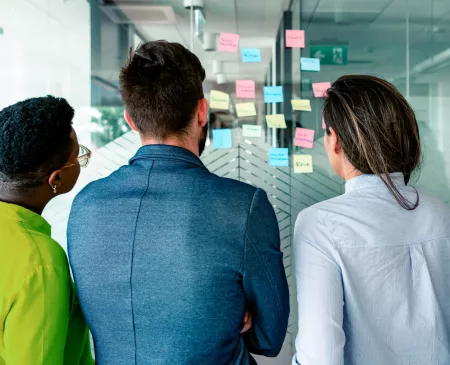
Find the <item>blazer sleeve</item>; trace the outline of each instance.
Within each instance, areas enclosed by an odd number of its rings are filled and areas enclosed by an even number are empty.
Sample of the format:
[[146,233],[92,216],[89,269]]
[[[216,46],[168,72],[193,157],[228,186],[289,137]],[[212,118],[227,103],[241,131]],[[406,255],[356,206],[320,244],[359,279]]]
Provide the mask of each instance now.
[[283,254],[280,249],[280,234],[277,219],[273,208],[268,200],[266,193],[262,190],[258,189],[254,195],[248,218],[245,240],[245,248],[243,264],[243,286],[247,301],[247,305],[253,316],[253,328],[243,336],[250,352],[270,357],[276,357],[281,350],[286,334],[289,315],[289,291],[283,261]]

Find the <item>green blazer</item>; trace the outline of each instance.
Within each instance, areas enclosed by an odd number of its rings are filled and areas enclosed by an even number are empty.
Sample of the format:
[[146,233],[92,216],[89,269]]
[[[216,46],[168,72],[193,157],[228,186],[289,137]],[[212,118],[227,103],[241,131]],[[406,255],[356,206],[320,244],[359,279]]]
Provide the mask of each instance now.
[[90,349],[89,332],[80,308],[74,285],[70,276],[66,254],[59,244],[51,238],[51,227],[41,216],[19,206],[0,202],[0,365],[38,364],[43,365],[90,365],[94,363]]

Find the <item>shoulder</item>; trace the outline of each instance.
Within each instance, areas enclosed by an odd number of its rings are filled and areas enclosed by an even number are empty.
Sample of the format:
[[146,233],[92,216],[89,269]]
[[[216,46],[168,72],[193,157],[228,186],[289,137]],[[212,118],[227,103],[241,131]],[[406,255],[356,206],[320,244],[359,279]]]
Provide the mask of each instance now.
[[331,199],[323,201],[302,210],[297,217],[296,226],[303,231],[308,231],[314,228],[322,228],[326,227],[327,220],[331,218],[334,214],[338,213],[343,206],[348,205],[347,198],[343,195]]
[[333,221],[336,214],[339,214],[339,210],[346,205],[346,200],[343,196],[339,196],[332,199],[321,202],[305,209],[300,212],[297,218],[294,231],[295,237],[295,244],[308,243],[313,245],[325,252],[328,252],[334,250],[335,244],[332,233],[331,221]]
[[40,232],[28,229],[26,225],[24,225],[24,235],[26,242],[23,242],[28,249],[29,258],[31,262],[34,262],[36,267],[51,265],[60,268],[65,269],[68,265],[66,253],[59,243],[58,243],[49,236]]
[[7,255],[0,259],[0,264],[3,275],[10,276],[9,283],[12,287],[20,287],[26,280],[41,277],[46,277],[44,274],[51,271],[65,281],[69,279],[69,271],[67,257],[63,248],[49,236],[43,233],[36,231],[24,224],[20,226],[10,227],[15,230],[14,237],[14,242],[6,242]]
[[215,191],[221,195],[225,196],[230,199],[237,200],[242,200],[240,199],[249,200],[251,202],[257,191],[263,191],[252,185],[236,180],[228,178],[218,176],[212,173],[209,176],[210,185]]
[[73,202],[73,207],[90,202],[94,199],[103,196],[107,197],[113,189],[119,189],[128,180],[124,177],[125,169],[129,166],[123,166],[107,176],[89,183],[77,194]]

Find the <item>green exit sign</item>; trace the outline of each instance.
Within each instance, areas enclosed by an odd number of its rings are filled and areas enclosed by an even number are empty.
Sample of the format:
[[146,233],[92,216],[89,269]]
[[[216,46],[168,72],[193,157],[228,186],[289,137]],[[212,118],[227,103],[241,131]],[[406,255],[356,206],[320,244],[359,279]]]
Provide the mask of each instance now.
[[334,46],[314,45],[310,45],[310,58],[319,58],[322,65],[346,65],[348,61],[348,46]]

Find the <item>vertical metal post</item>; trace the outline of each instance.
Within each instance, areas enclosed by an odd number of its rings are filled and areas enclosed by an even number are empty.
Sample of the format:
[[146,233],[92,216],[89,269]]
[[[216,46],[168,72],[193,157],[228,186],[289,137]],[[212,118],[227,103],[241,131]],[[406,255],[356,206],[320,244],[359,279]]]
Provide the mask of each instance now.
[[[276,66],[277,62],[276,55],[276,46],[277,44],[276,39],[273,44],[272,53],[272,78],[271,83],[272,81],[272,86],[276,86],[276,81],[277,83],[276,76]],[[277,147],[277,130],[274,128],[272,128],[272,147]],[[276,114],[276,103],[272,103],[272,114]]]
[[410,19],[409,4],[409,0],[406,0],[406,98],[409,102],[410,100],[410,30],[409,23]]
[[190,51],[194,53],[194,11],[193,4],[191,1],[190,14]]

